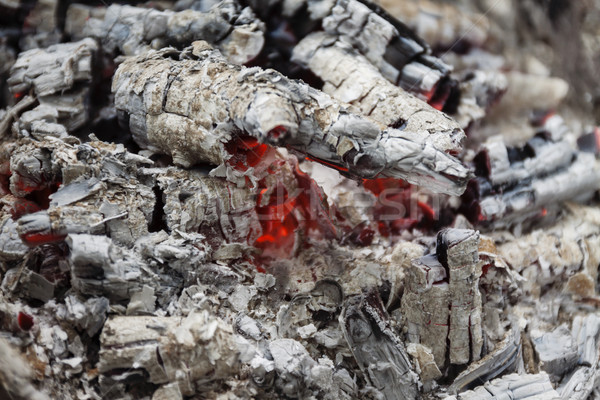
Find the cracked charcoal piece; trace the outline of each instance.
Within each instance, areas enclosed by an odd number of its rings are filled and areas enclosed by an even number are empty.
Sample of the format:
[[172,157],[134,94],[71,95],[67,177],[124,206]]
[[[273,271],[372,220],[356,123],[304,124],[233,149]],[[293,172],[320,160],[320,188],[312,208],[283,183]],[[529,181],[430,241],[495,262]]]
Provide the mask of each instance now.
[[409,131],[431,134],[436,147],[441,150],[455,154],[461,151],[464,134],[458,125],[449,117],[433,108],[384,79],[378,70],[353,48],[331,36],[324,33],[316,33],[306,36],[294,49],[293,60],[307,67],[325,82],[322,90],[338,100],[355,106],[361,113],[386,127],[390,126]]
[[260,227],[259,217],[256,211],[256,201],[253,191],[246,188],[239,188],[223,179],[204,176],[190,172],[169,169],[160,174],[157,178],[158,185],[163,190],[165,202],[166,224],[171,230],[178,230],[184,232],[199,232],[212,240],[219,238],[228,242],[246,243],[253,244],[262,233]]
[[477,361],[470,364],[466,370],[459,374],[448,388],[449,393],[459,393],[477,383],[490,380],[506,372],[514,371],[520,360],[521,346],[521,338],[518,329],[513,328],[506,332],[504,338],[496,344],[493,351],[487,354]]
[[[459,161],[437,149],[428,135],[389,128],[382,131],[371,121],[350,113],[327,95],[298,82],[289,80],[275,71],[238,67],[226,63],[219,54],[197,41],[194,48],[183,51],[181,61],[172,60],[179,53],[174,50],[166,50],[127,60],[117,70],[113,83],[116,106],[124,122],[128,123],[135,140],[142,146],[170,154],[178,165],[189,166],[199,162],[221,163],[228,158],[222,147],[236,132],[243,131],[269,144],[285,146],[358,177],[369,178],[390,176],[398,178],[442,192],[460,194],[470,173]],[[196,91],[189,91],[189,87],[197,87]]]
[[31,91],[37,98],[39,105],[32,110],[26,111],[12,129],[18,132],[27,131],[35,137],[41,138],[47,135],[59,137],[67,137],[67,131],[71,132],[81,127],[88,121],[90,108],[87,100],[89,96],[93,70],[94,58],[98,50],[97,42],[89,37],[78,42],[57,44],[44,49],[34,49],[21,53],[12,67],[10,76],[7,82],[12,93],[19,95]]
[[407,280],[407,285],[402,301],[402,309],[410,343],[419,343],[431,349],[438,367],[443,367],[448,362],[452,364],[466,364],[472,361],[477,361],[481,356],[483,342],[482,333],[482,301],[478,286],[478,279],[481,274],[478,255],[479,233],[475,231],[455,229],[448,229],[438,233],[436,255],[430,255],[413,261]]
[[220,2],[206,12],[201,12],[190,10],[175,12],[168,10],[162,11],[114,4],[108,7],[101,22],[92,18],[87,21],[83,31],[88,35],[99,39],[106,51],[114,53],[117,48],[126,56],[142,54],[152,48],[156,49],[168,46],[185,46],[196,40],[204,40],[219,48],[230,62],[244,64],[257,56],[264,43],[264,23],[256,18],[250,8],[244,8],[236,1],[226,0]]
[[359,50],[373,65],[379,69],[385,78],[407,90],[416,94],[427,101],[434,100],[438,91],[444,91],[442,81],[446,78],[452,69],[441,60],[432,56],[429,47],[407,27],[370,2],[362,2],[355,0],[338,0],[328,16],[323,21],[323,27],[326,32],[339,36]]
[[[367,295],[359,295],[348,298],[345,303],[340,319],[342,330],[354,357],[366,378],[376,389],[380,390],[385,399],[418,399],[418,389],[419,385],[418,376],[414,373],[403,343],[395,334],[391,327],[378,294],[372,293]],[[386,360],[383,364],[380,360]]]
[[31,203],[31,209],[18,217],[16,230],[26,243],[32,245],[60,240],[68,233],[106,233],[119,243],[130,245],[136,240],[147,233],[155,197],[150,187],[126,179],[130,173],[136,174],[139,167],[151,164],[151,160],[127,152],[124,147],[94,142],[78,145],[62,145],[55,141],[45,141],[39,142],[26,140],[11,149],[10,164],[10,190],[15,197],[14,206],[22,207],[31,193],[39,193],[39,199]]

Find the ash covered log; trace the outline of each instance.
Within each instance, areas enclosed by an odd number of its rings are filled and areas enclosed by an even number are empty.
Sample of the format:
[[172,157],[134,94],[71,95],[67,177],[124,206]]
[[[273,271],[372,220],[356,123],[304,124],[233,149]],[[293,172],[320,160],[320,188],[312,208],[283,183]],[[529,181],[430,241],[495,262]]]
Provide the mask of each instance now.
[[600,166],[596,154],[574,148],[569,138],[553,138],[552,131],[534,137],[521,147],[507,147],[500,137],[489,139],[475,159],[477,178],[469,183],[469,189],[464,196],[463,210],[472,222],[491,227],[509,227],[518,224],[526,224],[530,220],[560,211],[561,203],[568,200],[576,200],[585,201],[591,198],[600,187]]
[[[183,52],[181,62],[167,57],[180,53],[173,50],[166,50],[126,61],[119,68],[113,82],[116,106],[138,143],[142,146],[171,154],[178,165],[189,166],[199,162],[223,163],[229,157],[222,146],[236,133],[241,131],[269,144],[285,146],[356,176],[366,178],[389,176],[405,179],[441,192],[461,193],[470,173],[459,161],[437,149],[428,134],[390,128],[382,130],[373,122],[347,112],[343,106],[325,94],[296,81],[289,80],[275,71],[263,71],[257,68],[242,68],[229,64],[215,51],[198,42],[194,47]],[[197,91],[188,91],[189,87],[195,87]]]
[[395,127],[403,130],[428,133],[434,136],[433,140],[438,149],[454,154],[461,151],[464,134],[458,125],[449,117],[429,106],[385,79],[371,63],[353,48],[336,37],[322,33],[315,33],[307,36],[295,47],[292,60],[304,65],[324,81],[323,91],[344,103],[349,103],[357,108],[361,114],[366,116],[385,126]]

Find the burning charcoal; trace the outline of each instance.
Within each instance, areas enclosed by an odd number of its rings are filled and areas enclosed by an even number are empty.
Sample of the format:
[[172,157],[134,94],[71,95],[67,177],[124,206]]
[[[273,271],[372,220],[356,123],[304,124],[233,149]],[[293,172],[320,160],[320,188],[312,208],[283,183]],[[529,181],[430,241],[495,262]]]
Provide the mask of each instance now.
[[501,139],[489,140],[476,158],[476,168],[480,177],[471,182],[463,207],[469,208],[467,215],[473,223],[480,223],[484,226],[504,227],[513,226],[533,217],[544,216],[547,212],[552,211],[562,202],[573,199],[586,199],[592,196],[599,187],[600,170],[597,159],[593,154],[576,151],[566,139],[555,141],[537,135],[522,148],[506,147]]
[[446,365],[446,356],[451,364],[463,364],[480,359],[483,344],[482,335],[481,295],[478,286],[478,279],[481,274],[478,255],[479,233],[471,230],[448,229],[438,233],[437,256],[430,255],[414,261],[410,269],[404,296],[402,300],[402,308],[409,341],[422,344],[430,348],[439,367]]
[[461,94],[455,111],[452,115],[463,129],[471,127],[474,122],[481,121],[496,105],[504,95],[507,89],[508,82],[504,74],[496,71],[467,70],[461,75],[458,86]]
[[17,230],[22,239],[31,245],[63,240],[67,233],[93,233],[108,232],[114,240],[130,245],[138,238],[147,233],[154,205],[154,194],[150,187],[124,179],[130,173],[136,173],[138,166],[152,164],[150,160],[127,152],[122,146],[103,145],[98,142],[76,146],[66,145],[58,141],[24,141],[19,147],[13,148],[10,160],[10,190],[15,196],[14,207],[21,208],[30,203],[30,208],[18,212]]
[[[298,169],[294,160],[285,157],[275,149],[256,143],[255,148],[245,148],[250,140],[240,140],[238,150],[233,151],[234,156],[220,169],[230,181],[220,178],[204,176],[200,173],[168,170],[158,175],[157,182],[164,194],[164,210],[169,216],[165,221],[168,228],[189,233],[200,233],[207,238],[207,243],[215,250],[214,258],[237,258],[254,253],[263,258],[289,257],[298,251],[306,234],[311,231],[314,237],[335,237],[335,229],[321,191],[309,177]],[[253,187],[240,187],[250,178]],[[236,149],[230,143],[225,148]]]
[[417,375],[412,371],[412,367],[402,341],[396,336],[389,324],[388,317],[383,308],[381,300],[377,294],[373,293],[368,295],[359,295],[348,298],[340,317],[340,321],[344,335],[355,359],[368,382],[382,393],[385,399],[416,399],[418,395],[418,389],[419,383]]
[[[371,63],[350,46],[325,33],[315,33],[306,37],[295,47],[293,60],[307,67],[324,81],[323,91],[342,102],[349,103],[357,108],[361,114],[367,116],[385,127],[392,127],[412,132],[422,133],[424,138],[431,134],[436,148],[451,153],[460,153],[464,134],[458,125],[444,114],[426,105],[421,101],[386,80]],[[336,60],[335,64],[329,63],[332,59]]]
[[[339,36],[357,48],[375,66],[379,69],[384,77],[406,89],[414,92],[428,102],[436,100],[446,90],[440,82],[449,75],[451,68],[440,60],[431,56],[429,47],[408,28],[388,15],[382,10],[374,7],[371,3],[362,3],[356,0],[338,0],[330,13],[323,21],[323,27],[326,32]],[[450,93],[444,93],[446,98]]]
[[98,38],[107,52],[114,53],[116,49],[125,55],[141,54],[152,48],[157,49],[168,46],[186,46],[197,40],[204,40],[219,48],[230,62],[240,64],[246,63],[256,57],[262,48],[264,41],[264,23],[256,18],[250,8],[242,7],[237,1],[223,0],[205,12],[187,10],[179,12],[163,11],[128,6],[112,5],[108,7],[101,23],[93,19],[89,20],[83,29],[88,35]]
[[183,171],[175,171],[171,169],[157,177],[157,181],[164,194],[165,205],[164,210],[168,216],[165,222],[170,230],[179,230],[183,232],[198,232],[204,234],[210,241],[225,240],[229,242],[241,242],[254,243],[261,233],[258,216],[255,210],[256,203],[251,190],[237,187],[220,178],[213,178]]
[[[0,363],[0,398],[247,399],[430,399],[544,399],[569,398],[587,400],[600,394],[599,318],[600,212],[598,208],[600,133],[592,112],[600,85],[595,76],[599,12],[591,2],[535,1],[464,0],[455,5],[442,0],[381,2],[406,25],[369,0],[187,0],[93,5],[47,0],[0,0],[0,169],[0,356],[11,356],[16,364]],[[489,230],[482,236],[472,226]]]
[[[372,122],[347,112],[328,96],[296,81],[291,81],[274,71],[262,71],[256,68],[246,69],[227,64],[218,54],[197,42],[189,55],[189,48],[182,56],[196,56],[199,60],[187,59],[177,61],[165,58],[175,50],[162,51],[125,61],[119,68],[113,82],[116,106],[128,123],[136,141],[141,145],[169,153],[178,165],[189,166],[199,162],[221,163],[227,159],[223,146],[236,131],[242,130],[262,141],[275,145],[284,145],[358,177],[392,176],[439,191],[460,194],[469,173],[457,160],[435,148],[432,143],[413,132],[402,131],[392,128],[382,131]],[[206,88],[201,82],[202,76],[214,72],[217,76]],[[168,92],[158,88],[167,85],[175,70],[180,79],[170,84]],[[182,98],[186,98],[189,111],[180,110]],[[212,106],[200,108],[202,100],[209,98]],[[175,133],[184,130],[188,132],[184,137]],[[197,91],[187,91],[189,87],[201,88]],[[265,110],[277,110],[276,115]],[[148,68],[154,72],[148,74]]]
[[542,373],[536,375],[522,374],[511,374],[491,381],[471,391],[467,391],[451,397],[447,397],[447,399],[457,400],[494,399],[512,399],[517,400],[533,398],[541,400],[558,400],[562,398],[553,388],[546,373]]
[[148,373],[150,382],[158,384],[173,382],[179,384],[179,389],[184,396],[208,390],[211,383],[232,376],[240,371],[241,363],[249,361],[253,352],[246,340],[233,333],[232,328],[219,319],[205,311],[191,314],[183,319],[175,317],[115,317],[107,320],[100,338],[101,346],[98,368],[102,375],[119,368],[143,369]]

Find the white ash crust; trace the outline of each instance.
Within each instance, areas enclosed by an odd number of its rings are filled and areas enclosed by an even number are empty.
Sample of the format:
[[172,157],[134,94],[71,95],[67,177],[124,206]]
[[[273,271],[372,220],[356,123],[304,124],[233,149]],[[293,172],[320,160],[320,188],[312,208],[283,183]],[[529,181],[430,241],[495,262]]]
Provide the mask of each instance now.
[[[136,141],[142,146],[172,155],[175,164],[187,167],[203,161],[218,165],[228,158],[222,144],[231,139],[233,134],[240,130],[270,144],[285,146],[312,157],[349,170],[351,174],[366,178],[387,176],[401,178],[436,191],[458,194],[462,192],[470,172],[455,159],[437,148],[429,136],[421,131],[403,131],[392,128],[382,130],[372,121],[347,112],[345,107],[327,95],[300,82],[289,80],[277,72],[258,68],[242,68],[227,63],[218,52],[207,49],[205,44],[196,42],[193,48],[184,51],[182,61],[177,61],[166,57],[180,53],[174,50],[164,50],[128,60],[121,64],[113,81],[116,109],[122,112]],[[286,131],[280,137],[275,137],[270,132],[282,128]],[[197,59],[185,57],[191,51]]]

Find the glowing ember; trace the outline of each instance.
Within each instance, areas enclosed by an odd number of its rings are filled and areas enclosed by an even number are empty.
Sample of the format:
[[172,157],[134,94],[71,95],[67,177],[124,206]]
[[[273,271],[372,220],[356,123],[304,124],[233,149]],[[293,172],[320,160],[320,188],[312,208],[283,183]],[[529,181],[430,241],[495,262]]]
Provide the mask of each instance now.
[[392,236],[400,234],[404,230],[411,229],[418,226],[425,227],[431,227],[436,217],[434,210],[430,205],[424,202],[416,200],[411,185],[401,180],[389,178],[379,178],[381,179],[363,180],[364,187],[378,197],[374,212],[374,216],[379,232],[384,236]]
[[10,213],[13,220],[17,220],[24,215],[36,212],[41,210],[41,207],[36,203],[30,200],[19,198],[15,200],[10,208]]
[[[227,143],[225,147],[232,156],[228,161],[228,165],[239,171],[245,172],[250,168],[254,168],[254,175],[260,177],[256,190],[257,195],[256,208],[263,234],[257,238],[253,245],[262,250],[261,259],[290,258],[299,246],[300,233],[310,233],[314,237],[336,237],[336,230],[329,215],[328,205],[323,192],[309,176],[298,169],[293,160],[284,160],[274,147],[259,143],[254,137],[240,136]],[[276,137],[286,132],[284,127],[277,127],[269,133]]]
[[17,318],[18,324],[21,329],[25,331],[29,331],[33,326],[34,324],[33,317],[30,315],[24,312],[19,312]]
[[268,145],[259,143],[256,138],[248,136],[241,136],[233,139],[225,145],[226,150],[233,156],[226,162],[233,168],[242,171],[246,171],[248,168],[256,166],[262,159],[269,147]]
[[32,233],[34,234],[29,234],[21,236],[21,240],[27,245],[32,247],[44,244],[61,242],[66,238],[67,234],[43,233],[45,234],[37,233]]

